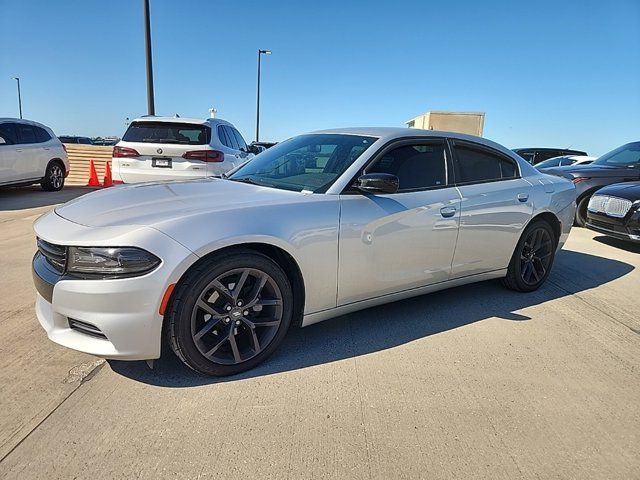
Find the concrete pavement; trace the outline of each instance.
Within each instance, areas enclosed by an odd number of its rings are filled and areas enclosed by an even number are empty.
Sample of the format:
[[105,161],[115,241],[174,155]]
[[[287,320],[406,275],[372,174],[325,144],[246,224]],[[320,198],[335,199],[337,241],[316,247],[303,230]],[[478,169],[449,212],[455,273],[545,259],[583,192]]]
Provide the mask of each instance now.
[[565,250],[558,256],[549,282],[536,293],[520,294],[503,289],[497,281],[458,288],[352,314],[290,333],[282,347],[266,364],[237,378],[213,379],[195,375],[168,354],[150,371],[144,363],[106,362],[52,344],[40,328],[33,312],[34,293],[29,268],[35,246],[30,224],[54,203],[85,192],[66,189],[57,196],[26,190],[0,193],[0,243],[3,253],[0,268],[0,477],[22,479],[82,478],[91,479],[134,478],[333,478],[338,479],[437,478],[640,478],[640,414],[637,407],[640,396],[640,310],[638,306],[640,249],[607,239],[583,229],[574,229]]

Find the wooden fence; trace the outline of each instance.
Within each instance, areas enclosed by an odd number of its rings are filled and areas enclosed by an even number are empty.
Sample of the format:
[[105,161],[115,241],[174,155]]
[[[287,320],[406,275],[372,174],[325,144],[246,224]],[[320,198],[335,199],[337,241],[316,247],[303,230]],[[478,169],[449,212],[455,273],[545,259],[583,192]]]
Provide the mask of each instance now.
[[111,161],[113,148],[112,146],[102,146],[71,144],[65,144],[70,164],[70,173],[66,180],[66,184],[71,185],[86,185],[89,179],[90,171],[90,160],[94,161],[100,183],[103,182],[106,167],[106,163]]

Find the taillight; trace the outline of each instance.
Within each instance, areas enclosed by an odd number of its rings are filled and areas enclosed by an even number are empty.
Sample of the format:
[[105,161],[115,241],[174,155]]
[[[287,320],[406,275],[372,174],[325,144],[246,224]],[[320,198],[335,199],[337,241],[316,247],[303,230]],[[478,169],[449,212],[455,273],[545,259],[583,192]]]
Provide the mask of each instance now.
[[197,150],[195,151],[191,151],[184,153],[182,157],[186,159],[197,160],[205,162],[224,162],[224,155],[222,152],[214,150]]
[[572,180],[574,184],[576,184],[580,183],[584,181],[590,180],[590,177],[577,177]]
[[65,145],[63,143],[62,145],[63,149],[65,153],[68,153]]
[[141,155],[134,149],[125,147],[114,146],[113,151],[112,157],[117,158],[137,157]]

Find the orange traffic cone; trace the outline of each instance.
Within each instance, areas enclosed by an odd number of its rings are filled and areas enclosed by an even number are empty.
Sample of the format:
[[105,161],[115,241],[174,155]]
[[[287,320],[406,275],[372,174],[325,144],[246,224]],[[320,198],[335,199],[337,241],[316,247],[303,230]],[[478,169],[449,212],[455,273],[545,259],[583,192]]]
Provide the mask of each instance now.
[[105,173],[105,174],[103,182],[103,187],[109,187],[113,186],[112,175],[112,174],[110,166],[110,162],[106,162]]
[[94,162],[93,160],[90,160],[90,177],[87,186],[100,186],[100,185],[95,167]]

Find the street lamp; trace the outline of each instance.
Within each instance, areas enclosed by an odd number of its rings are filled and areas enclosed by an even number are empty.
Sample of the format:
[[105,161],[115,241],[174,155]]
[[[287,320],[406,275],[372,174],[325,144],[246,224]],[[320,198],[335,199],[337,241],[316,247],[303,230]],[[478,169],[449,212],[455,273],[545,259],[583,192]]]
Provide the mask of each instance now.
[[19,105],[19,111],[20,119],[22,119],[23,118],[22,111],[21,92],[20,83],[20,78],[18,77],[13,77],[17,82],[18,99]]
[[258,59],[257,82],[257,96],[256,119],[256,142],[260,141],[259,140],[259,131],[260,109],[260,91],[261,69],[261,54],[269,55],[272,53],[270,50],[266,50],[258,49]]

